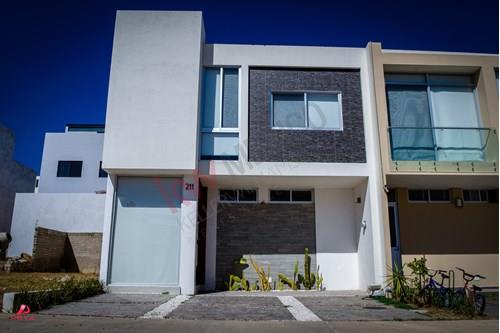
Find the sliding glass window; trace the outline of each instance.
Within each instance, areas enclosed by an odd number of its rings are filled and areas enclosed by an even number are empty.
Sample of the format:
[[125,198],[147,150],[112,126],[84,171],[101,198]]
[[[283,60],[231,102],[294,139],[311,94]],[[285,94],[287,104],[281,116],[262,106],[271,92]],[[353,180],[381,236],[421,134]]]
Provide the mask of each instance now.
[[389,114],[392,160],[412,160],[461,161],[479,161],[484,159],[484,143],[488,132],[480,127],[480,119],[475,92],[475,83],[472,77],[467,75],[397,74],[386,74],[385,79]]
[[272,95],[271,125],[273,129],[299,129],[322,130],[342,130],[342,117],[341,96],[340,92],[274,92]]

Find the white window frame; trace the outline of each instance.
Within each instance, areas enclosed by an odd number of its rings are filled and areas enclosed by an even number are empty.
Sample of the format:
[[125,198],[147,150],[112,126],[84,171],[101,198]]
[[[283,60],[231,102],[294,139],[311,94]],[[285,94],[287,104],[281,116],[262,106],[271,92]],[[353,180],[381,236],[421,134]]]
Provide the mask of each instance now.
[[[314,201],[314,190],[310,189],[304,189],[296,188],[292,189],[272,188],[273,189],[269,189],[269,203],[288,204],[302,204],[313,203]],[[289,201],[272,201],[271,198],[271,191],[289,191],[289,195],[290,199]],[[292,192],[295,191],[309,191],[311,194],[311,200],[309,201],[293,201]]]
[[[219,189],[218,190],[218,202],[221,203],[236,203],[240,204],[251,203],[257,203],[258,201],[258,189],[254,188],[221,188]],[[240,201],[239,196],[240,198],[240,191],[255,191],[256,193],[256,200],[254,201]],[[235,201],[227,200],[221,200],[220,192],[222,191],[236,191],[236,199]]]
[[[431,190],[448,191],[449,194],[450,189],[422,189],[412,188],[407,190],[408,192],[408,203],[415,203],[417,204],[422,203],[426,204],[427,203],[452,203],[451,196],[450,197],[449,195],[450,199],[446,201],[440,200],[431,200],[431,196],[430,192]],[[410,197],[409,192],[414,190],[415,191],[426,191],[427,193],[427,200],[410,200]]]
[[[462,189],[462,192],[469,191],[477,191],[479,194],[479,200],[465,200],[465,196],[463,195],[462,197],[465,203],[484,203],[489,203],[489,195],[488,190],[472,189]],[[482,194],[481,193],[483,190],[486,194],[486,198],[483,198]]]
[[[219,92],[221,100],[219,107],[216,111],[218,114],[219,123],[213,128],[209,127],[202,127],[201,130],[202,133],[238,133],[241,126],[241,110],[240,105],[241,87],[240,80],[241,76],[241,72],[240,67],[224,66],[205,66],[204,69],[219,69],[220,73],[220,83]],[[231,69],[238,69],[238,108],[237,112],[238,116],[238,127],[222,127],[223,115],[223,102],[224,80],[224,68]],[[201,123],[204,121],[202,119]],[[206,111],[202,110],[204,112]]]
[[[271,129],[282,130],[301,130],[324,131],[343,131],[343,116],[342,99],[342,95],[341,91],[313,91],[310,90],[306,91],[270,91],[270,121]],[[332,95],[336,95],[338,99],[339,113],[339,120],[340,128],[313,128],[309,127],[308,99],[307,96],[309,94],[317,94]],[[285,94],[296,95],[303,94],[304,98],[304,109],[305,127],[288,127],[274,126],[274,94]]]

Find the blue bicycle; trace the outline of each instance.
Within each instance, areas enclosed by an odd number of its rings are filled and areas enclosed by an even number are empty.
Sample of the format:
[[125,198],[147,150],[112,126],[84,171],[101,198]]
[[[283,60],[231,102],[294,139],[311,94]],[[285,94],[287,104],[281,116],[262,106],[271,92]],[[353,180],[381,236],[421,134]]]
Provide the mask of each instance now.
[[[427,276],[429,277],[426,284],[423,288],[422,291],[424,303],[430,305],[435,305],[443,307],[450,307],[452,304],[453,293],[453,289],[449,287],[450,285],[450,275],[448,272],[441,270],[435,270],[429,269]],[[435,277],[439,274],[441,278],[440,282],[436,281]],[[445,284],[445,281],[448,281],[448,288]]]

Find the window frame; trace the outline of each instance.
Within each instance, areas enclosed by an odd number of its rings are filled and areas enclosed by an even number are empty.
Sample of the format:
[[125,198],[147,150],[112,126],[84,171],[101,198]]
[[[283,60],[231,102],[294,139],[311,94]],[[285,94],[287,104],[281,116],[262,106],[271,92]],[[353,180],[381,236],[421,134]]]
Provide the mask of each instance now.
[[[432,100],[432,88],[437,87],[471,88],[474,100],[476,115],[479,125],[478,129],[483,128],[483,122],[481,116],[481,110],[478,98],[478,88],[477,90],[478,81],[474,74],[462,73],[451,73],[447,72],[443,73],[435,73],[426,71],[422,72],[413,72],[395,71],[391,70],[391,71],[384,72],[384,83],[386,102],[386,106],[388,122],[390,149],[390,159],[393,161],[399,161],[393,159],[393,153],[392,149],[393,145],[392,133],[391,129],[396,129],[400,126],[392,126],[390,120],[391,114],[388,95],[390,86],[407,87],[424,87],[426,92],[426,96],[430,119],[434,149],[434,160],[436,160],[437,152],[436,142],[438,141],[435,130],[440,128],[440,126],[435,126],[434,112],[435,106]],[[432,83],[432,76],[465,77],[471,78],[471,83],[463,83],[451,81],[436,82]],[[391,75],[419,75],[423,77],[424,81],[422,82],[416,82],[400,79],[402,80],[388,80],[387,77]]]
[[[218,202],[221,203],[235,203],[242,204],[249,203],[251,204],[258,203],[258,189],[256,188],[220,188],[217,190],[218,196]],[[240,198],[240,191],[255,191],[256,195],[256,200],[254,201],[240,201],[239,196]],[[222,191],[236,191],[236,199],[235,201],[227,200],[221,200],[220,192]]]
[[104,170],[102,168],[102,161],[100,161],[99,166],[98,178],[106,178],[108,177],[108,173]]
[[[464,203],[465,203],[476,204],[474,203],[481,204],[490,203],[489,198],[489,190],[477,189],[462,189],[462,196]],[[474,191],[478,192],[479,196],[479,200],[467,200],[466,201],[464,192],[467,191]],[[483,198],[482,192],[484,192],[486,196],[486,198]]]
[[[219,69],[220,77],[220,83],[219,92],[221,101],[220,101],[218,110],[216,110],[218,114],[218,126],[210,127],[203,127],[203,116],[200,123],[201,125],[201,133],[239,133],[241,125],[241,109],[240,105],[241,99],[241,86],[240,82],[241,78],[240,67],[238,66],[204,66],[203,69]],[[223,107],[224,77],[224,69],[236,69],[238,72],[238,108],[237,112],[238,120],[238,127],[222,127],[223,119]],[[204,108],[202,111],[205,112]],[[205,87],[202,88],[205,89]]]
[[[270,109],[270,125],[271,129],[276,130],[297,130],[320,131],[344,131],[343,122],[342,92],[339,90],[331,90],[327,91],[309,90],[294,91],[288,90],[273,90],[269,91]],[[337,96],[339,112],[339,120],[340,128],[315,128],[309,127],[308,97],[306,96],[309,94],[336,95]],[[284,95],[288,94],[293,95],[298,95],[302,94],[304,101],[304,111],[305,127],[274,126],[274,94],[280,95]]]
[[[268,194],[269,192],[269,203],[286,204],[305,204],[314,203],[314,191],[313,189],[305,188],[307,189],[295,188],[291,189],[287,188],[270,188]],[[272,201],[271,198],[271,192],[273,191],[289,191],[289,196],[290,200],[288,201]],[[311,200],[309,201],[294,201],[293,198],[293,191],[309,191],[311,194]]]
[[[222,66],[210,65],[208,66],[203,66],[203,71],[218,69],[220,77],[220,85],[219,89],[220,101],[218,109],[216,111],[218,114],[218,122],[217,126],[211,127],[203,127],[203,119],[205,110],[203,101],[205,97],[202,97],[200,117],[200,134],[199,143],[200,151],[199,160],[239,160],[239,146],[236,155],[203,155],[201,150],[204,134],[216,134],[221,133],[238,135],[238,145],[241,145],[240,140],[241,114],[242,110],[241,105],[241,66]],[[223,120],[224,80],[224,69],[232,69],[237,70],[238,78],[237,114],[238,120],[238,127],[222,127]],[[203,73],[201,96],[204,96],[204,90],[207,88],[204,86],[205,78],[204,80],[205,73]]]
[[[83,160],[58,160],[56,174],[56,178],[82,178],[83,170]],[[78,176],[71,176],[71,164],[76,162],[77,163],[79,163],[80,167],[80,171]],[[60,175],[60,171],[61,163],[66,163],[64,162],[70,163],[68,171],[69,173],[69,175]]]
[[[450,189],[432,189],[411,188],[407,189],[407,193],[408,203],[423,204],[431,204],[435,203],[437,204],[448,203],[452,203],[452,199],[450,193]],[[433,190],[442,191],[446,191],[448,192],[449,200],[431,200],[431,195],[430,191],[432,191]],[[427,200],[410,200],[410,191],[426,191],[427,195]]]

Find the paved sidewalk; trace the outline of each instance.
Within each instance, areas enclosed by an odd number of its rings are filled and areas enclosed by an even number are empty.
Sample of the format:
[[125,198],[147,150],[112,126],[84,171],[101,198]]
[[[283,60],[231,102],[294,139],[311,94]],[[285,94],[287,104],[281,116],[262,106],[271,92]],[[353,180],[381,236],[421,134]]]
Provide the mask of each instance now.
[[146,294],[115,294],[109,293],[87,298],[82,300],[52,307],[46,310],[40,311],[39,314],[44,315],[61,315],[84,316],[107,317],[123,317],[136,318],[141,316],[174,297],[170,295]]
[[54,316],[35,315],[35,319],[31,321],[17,321],[9,320],[9,316],[5,314],[0,314],[0,331],[16,333],[25,332],[50,333],[57,332],[86,333],[92,332],[111,333],[136,332],[167,333],[198,333],[229,332],[262,333],[266,332],[275,333],[313,332],[318,333],[341,333],[345,332],[358,333],[390,333],[394,332],[417,333],[435,333],[442,332],[467,333],[471,332],[478,333],[498,332],[498,321],[494,320],[454,321],[360,321],[334,322],[264,321],[225,321],[219,320],[215,321],[199,320],[156,320],[121,318]]

